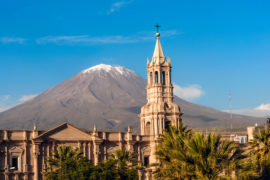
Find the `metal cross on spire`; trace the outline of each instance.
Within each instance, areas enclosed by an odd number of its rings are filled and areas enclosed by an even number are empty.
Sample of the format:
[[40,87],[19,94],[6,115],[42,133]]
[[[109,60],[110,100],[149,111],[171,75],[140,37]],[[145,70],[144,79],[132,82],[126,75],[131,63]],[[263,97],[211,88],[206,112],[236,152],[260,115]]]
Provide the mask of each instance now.
[[161,27],[157,24],[154,26],[157,28],[157,32],[158,32],[158,28]]

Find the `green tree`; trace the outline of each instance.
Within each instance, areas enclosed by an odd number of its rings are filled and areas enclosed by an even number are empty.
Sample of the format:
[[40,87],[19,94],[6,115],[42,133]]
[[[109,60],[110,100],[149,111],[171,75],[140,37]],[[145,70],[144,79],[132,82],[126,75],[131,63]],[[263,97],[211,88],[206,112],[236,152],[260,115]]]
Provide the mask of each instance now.
[[114,161],[108,160],[104,162],[99,162],[97,166],[96,167],[96,172],[95,170],[92,174],[93,179],[100,180],[109,180],[116,179],[117,177],[116,167],[116,163]]
[[115,170],[116,179],[127,180],[133,180],[138,179],[138,162],[136,158],[136,154],[128,151],[124,148],[120,150],[118,150],[114,153],[116,154],[111,154],[109,161],[110,162],[113,164],[114,164]]
[[156,178],[165,179],[189,179],[194,177],[194,170],[193,161],[187,153],[187,146],[185,145],[185,141],[191,138],[192,133],[190,129],[189,129],[180,122],[179,131],[175,126],[170,126],[168,130],[164,130],[164,134],[161,135],[159,139],[161,143],[157,146],[156,156],[159,161],[159,163],[152,165],[156,167],[156,171],[154,173]]
[[234,172],[236,172],[239,161],[243,158],[242,153],[237,144],[231,141],[221,140],[221,136],[215,135],[215,132],[208,135],[198,134],[193,135],[191,130],[187,129],[181,122],[179,130],[174,127],[170,127],[169,130],[166,130],[160,139],[160,144],[158,145],[156,154],[159,161],[156,165],[157,169],[154,173],[157,178],[164,179],[217,179],[224,178],[228,179],[232,178]]
[[53,151],[53,155],[47,159],[48,167],[45,171],[44,175],[46,179],[55,180],[82,180],[91,179],[91,175],[95,168],[87,159],[83,158],[82,154],[79,149],[74,150],[70,147],[68,146],[60,146],[57,150]]
[[194,172],[196,179],[202,179],[206,180],[226,178],[231,179],[233,178],[233,174],[236,170],[236,167],[239,161],[242,157],[242,152],[239,148],[237,144],[232,141],[225,140],[221,140],[221,136],[214,133],[211,133],[207,135],[197,134],[189,140],[186,141],[187,148],[188,154],[192,159],[195,171]]
[[258,129],[258,133],[254,133],[254,139],[252,143],[251,153],[251,158],[255,158],[256,160],[257,170],[259,173],[261,177],[261,179],[269,179],[270,177],[270,131],[269,126],[266,126],[265,129]]

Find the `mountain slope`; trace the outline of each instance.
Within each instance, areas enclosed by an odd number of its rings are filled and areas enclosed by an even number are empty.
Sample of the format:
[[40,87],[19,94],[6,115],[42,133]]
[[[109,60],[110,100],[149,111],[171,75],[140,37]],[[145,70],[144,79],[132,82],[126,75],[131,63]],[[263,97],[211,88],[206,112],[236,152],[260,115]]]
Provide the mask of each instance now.
[[[129,124],[137,133],[139,129],[139,119],[138,115],[140,111],[141,106],[146,103],[146,80],[131,70],[118,66],[113,66],[101,64],[85,70],[79,73],[73,77],[48,90],[31,100],[25,103],[15,107],[7,111],[0,113],[0,125],[1,129],[31,129],[35,121],[40,129],[46,129],[65,122],[69,122],[81,128],[90,129],[95,123],[99,129],[108,130],[125,130]],[[229,126],[229,114],[210,108],[193,104],[176,97],[175,102],[180,105],[181,109],[184,113],[183,119],[184,123],[192,127],[220,127]],[[253,125],[255,122],[262,123],[264,119],[238,115],[233,115],[233,126],[242,126]]]

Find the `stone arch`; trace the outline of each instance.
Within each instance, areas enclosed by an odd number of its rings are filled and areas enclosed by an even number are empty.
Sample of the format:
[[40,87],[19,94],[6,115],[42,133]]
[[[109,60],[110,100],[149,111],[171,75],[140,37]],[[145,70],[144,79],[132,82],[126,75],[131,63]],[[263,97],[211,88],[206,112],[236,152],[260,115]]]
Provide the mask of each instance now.
[[155,71],[155,83],[158,83],[158,78],[159,80],[158,75],[158,71]]
[[145,135],[150,135],[150,129],[151,125],[150,122],[147,122],[145,125]]
[[165,71],[163,71],[162,74],[162,84],[165,85],[166,83],[166,78]]
[[151,150],[149,146],[145,146],[147,147],[144,147],[142,151],[143,153],[142,154],[142,158],[143,156],[142,162],[144,166],[148,166],[149,165],[150,157]]

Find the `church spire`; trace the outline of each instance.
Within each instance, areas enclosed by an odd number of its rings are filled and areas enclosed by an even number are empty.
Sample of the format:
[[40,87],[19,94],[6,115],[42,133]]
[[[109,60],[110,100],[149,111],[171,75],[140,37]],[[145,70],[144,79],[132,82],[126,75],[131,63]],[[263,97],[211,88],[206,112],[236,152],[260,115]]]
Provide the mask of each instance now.
[[155,48],[154,53],[152,59],[152,63],[157,64],[161,64],[165,62],[165,57],[161,46],[160,39],[159,40],[160,33],[158,31],[158,27],[161,27],[158,25],[156,25],[157,29],[156,37],[157,37]]

